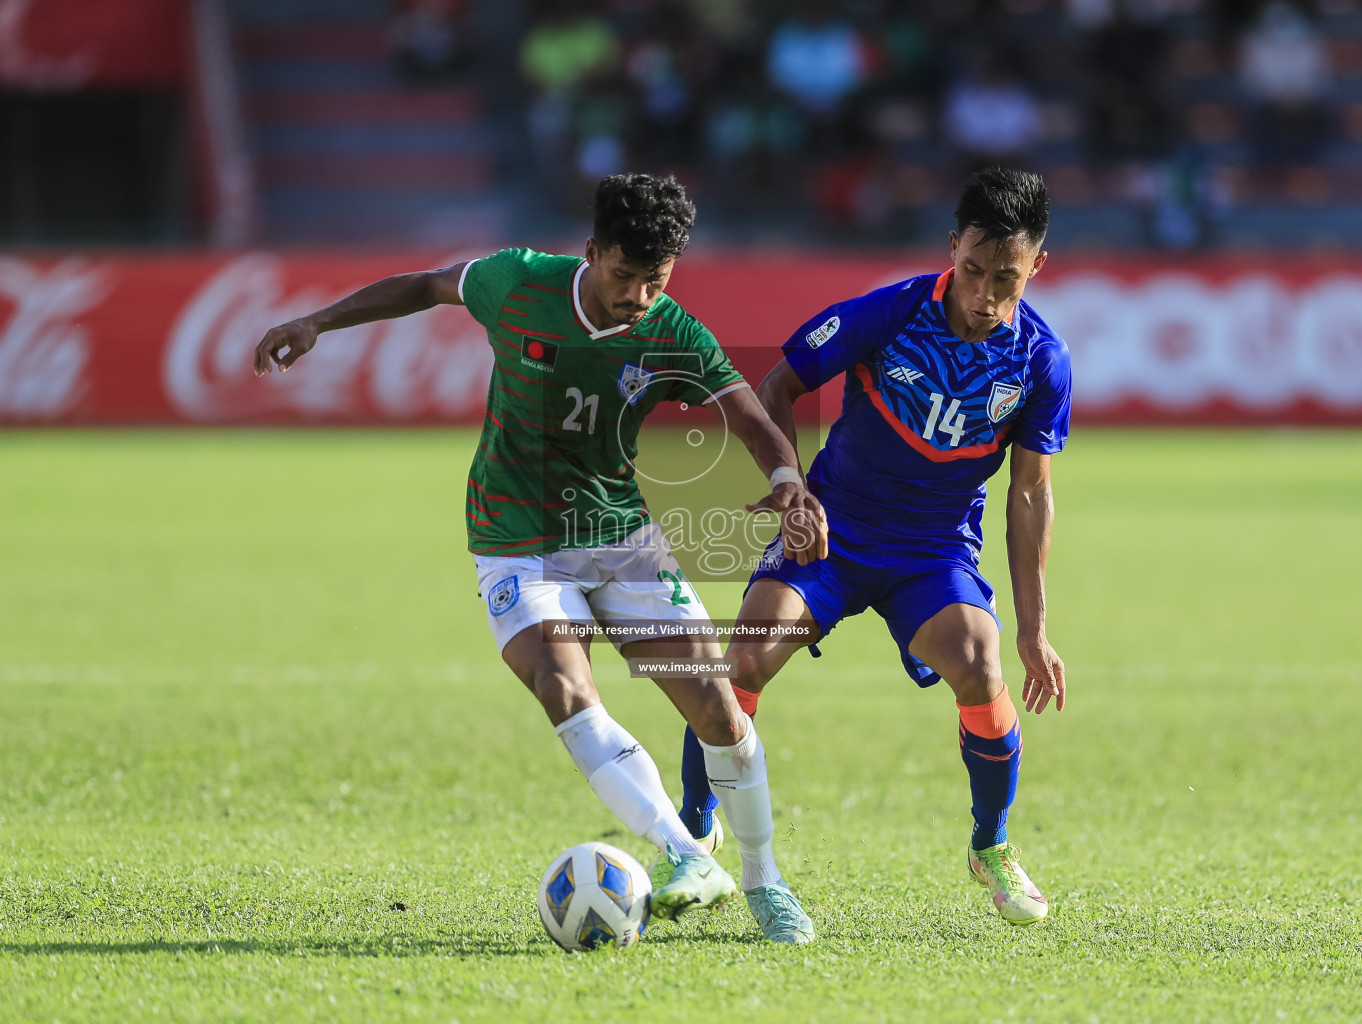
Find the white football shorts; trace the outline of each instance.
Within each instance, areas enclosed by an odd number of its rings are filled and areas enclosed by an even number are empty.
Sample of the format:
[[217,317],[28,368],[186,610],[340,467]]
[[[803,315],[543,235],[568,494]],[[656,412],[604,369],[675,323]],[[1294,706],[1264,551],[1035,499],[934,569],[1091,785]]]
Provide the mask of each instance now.
[[479,595],[487,604],[490,626],[500,651],[520,631],[545,621],[565,621],[589,627],[595,620],[617,646],[637,640],[660,636],[707,632],[713,628],[695,588],[685,578],[665,535],[655,523],[648,523],[617,544],[561,550],[544,555],[516,556],[473,556],[477,569]]

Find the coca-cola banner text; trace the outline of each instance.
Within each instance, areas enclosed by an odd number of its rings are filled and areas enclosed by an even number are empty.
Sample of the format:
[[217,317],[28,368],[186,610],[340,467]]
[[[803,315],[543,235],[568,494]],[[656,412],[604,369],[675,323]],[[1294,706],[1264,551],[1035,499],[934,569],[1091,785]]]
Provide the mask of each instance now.
[[187,60],[188,0],[0,0],[0,84],[35,90],[73,90],[93,88],[140,88],[173,87],[184,82]]
[[[354,289],[389,274],[453,263],[479,254],[455,252],[353,257],[317,254],[0,257],[0,424],[479,423],[492,359],[484,331],[461,308],[447,307],[329,334],[293,372],[254,378],[251,353],[266,328],[327,304]],[[1028,288],[1027,298],[1068,343],[1073,354],[1076,417],[1083,422],[1362,423],[1362,266],[1298,265],[1285,269],[1243,263],[1177,264],[1066,259],[1059,253]],[[941,260],[837,257],[719,258],[691,253],[678,266],[670,292],[711,327],[754,383],[774,363],[784,336],[830,303],[917,273],[943,269]],[[822,416],[835,411],[839,388],[825,388]],[[816,403],[804,402],[803,415],[819,414]]]

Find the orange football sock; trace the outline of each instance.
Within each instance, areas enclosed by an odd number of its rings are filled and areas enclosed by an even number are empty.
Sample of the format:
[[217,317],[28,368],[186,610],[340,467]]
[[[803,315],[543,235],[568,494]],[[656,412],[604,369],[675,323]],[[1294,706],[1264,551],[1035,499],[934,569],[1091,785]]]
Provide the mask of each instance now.
[[738,703],[742,710],[750,716],[754,716],[756,712],[760,693],[743,689],[737,686],[731,686]]
[[985,739],[998,739],[1010,732],[1019,717],[1005,683],[1001,691],[991,702],[982,705],[966,706],[957,704],[960,714],[961,723],[968,732]]

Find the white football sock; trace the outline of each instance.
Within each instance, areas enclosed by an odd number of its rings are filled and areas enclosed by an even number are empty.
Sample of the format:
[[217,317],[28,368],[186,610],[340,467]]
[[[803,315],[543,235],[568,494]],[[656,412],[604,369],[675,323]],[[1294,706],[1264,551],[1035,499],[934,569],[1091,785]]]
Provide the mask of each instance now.
[[746,890],[781,881],[782,877],[776,865],[772,847],[774,830],[764,748],[750,718],[744,713],[747,729],[741,740],[733,746],[717,747],[701,742],[711,789],[719,799],[741,851],[743,864],[741,887]]
[[681,822],[652,759],[637,741],[609,716],[603,705],[595,705],[567,719],[556,727],[556,731],[582,775],[587,778],[594,793],[633,832],[647,839],[664,852],[669,844],[679,855],[703,852]]

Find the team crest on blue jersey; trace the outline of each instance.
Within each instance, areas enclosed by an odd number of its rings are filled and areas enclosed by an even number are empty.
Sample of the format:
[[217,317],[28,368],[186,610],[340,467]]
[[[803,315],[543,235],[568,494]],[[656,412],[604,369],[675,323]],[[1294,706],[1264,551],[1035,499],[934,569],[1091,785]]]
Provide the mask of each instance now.
[[836,334],[841,325],[840,317],[833,316],[816,329],[806,335],[806,342],[813,348],[818,348]]
[[998,423],[1016,409],[1021,400],[1022,392],[1022,386],[995,382],[992,386],[988,403],[988,416],[991,422]]
[[630,405],[634,405],[645,393],[654,375],[654,371],[649,371],[638,365],[626,362],[623,365],[617,385],[620,394]]
[[488,594],[487,600],[490,612],[494,616],[501,616],[515,606],[519,597],[518,577],[513,575],[492,587]]

